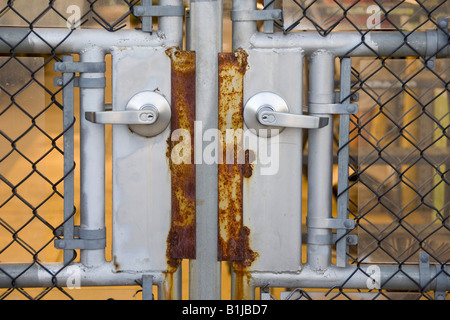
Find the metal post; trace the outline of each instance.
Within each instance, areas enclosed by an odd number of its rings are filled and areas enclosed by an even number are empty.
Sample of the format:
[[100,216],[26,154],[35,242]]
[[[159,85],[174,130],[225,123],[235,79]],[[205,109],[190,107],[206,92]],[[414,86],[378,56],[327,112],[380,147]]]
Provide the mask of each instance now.
[[[159,18],[158,27],[159,31],[163,32],[166,38],[166,46],[170,47],[174,46],[182,48],[183,32],[183,16],[162,16]],[[160,0],[158,5],[165,6],[183,6],[183,0]]]
[[[233,50],[240,48],[245,48],[249,46],[249,40],[257,31],[257,26],[256,21],[233,21],[232,39],[233,43]],[[237,12],[240,11],[247,11],[256,10],[257,6],[257,1],[253,0],[234,0],[232,4],[232,10]]]
[[[349,141],[350,115],[344,114],[339,116],[339,141],[338,164],[338,184],[337,207],[337,215],[338,219],[348,219],[348,210],[349,194],[348,190],[349,182]],[[340,100],[344,103],[350,103],[351,83],[351,58],[345,58],[341,60],[340,79],[341,84],[340,91]],[[336,244],[336,265],[340,267],[345,267],[348,263],[348,259],[347,255],[348,247],[346,235],[348,231],[344,229],[338,229],[336,233],[338,242]]]
[[[317,223],[311,224],[310,221],[320,221],[320,219],[330,219],[332,216],[332,174],[333,152],[333,116],[321,114],[320,117],[328,117],[329,121],[328,125],[319,129],[313,129],[309,131],[308,158],[308,197],[307,224],[308,230],[307,253],[307,262],[313,270],[324,270],[330,266],[331,260],[331,229],[318,227]],[[310,67],[309,104],[325,104],[334,103],[335,98],[334,91],[334,62],[335,58],[332,53],[325,51],[318,51],[310,57]],[[309,113],[314,116],[314,109],[310,107]]]
[[[218,212],[218,166],[213,164],[209,165],[202,163],[203,147],[197,143],[195,152],[196,174],[196,259],[190,261],[190,298],[195,300],[208,299],[220,299],[220,264],[218,260],[217,241],[218,224],[217,220]],[[190,6],[191,22],[191,42],[188,47],[196,52],[196,121],[201,124],[202,130],[196,130],[196,143],[200,139],[201,143],[204,130],[218,129],[218,53],[222,51],[222,0],[207,1],[191,0]]]
[[[105,130],[104,126],[87,121],[84,116],[85,112],[90,111],[104,111],[105,99],[105,92],[104,88],[80,88],[80,164],[81,204],[80,206],[81,230],[100,230],[105,228]],[[105,257],[105,249],[97,249],[95,250],[81,250],[81,262],[87,266],[96,266],[104,263]],[[79,54],[81,62],[95,62],[104,63],[105,56],[103,51],[98,48],[91,48]],[[80,78],[87,78],[91,79],[104,77],[104,73],[82,73]]]

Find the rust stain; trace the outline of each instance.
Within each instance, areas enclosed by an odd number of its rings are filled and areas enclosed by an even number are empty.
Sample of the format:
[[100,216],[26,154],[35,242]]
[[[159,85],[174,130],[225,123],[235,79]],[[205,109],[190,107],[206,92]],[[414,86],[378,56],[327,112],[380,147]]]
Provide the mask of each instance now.
[[171,228],[167,238],[167,257],[169,269],[176,270],[181,262],[177,259],[195,259],[196,255],[195,226],[195,177],[194,150],[195,93],[195,52],[189,51],[182,51],[177,48],[170,48],[165,52],[171,60],[171,104],[172,108],[171,127],[171,135],[167,142],[168,146],[166,155],[170,164],[172,184],[172,207]]
[[244,178],[251,178],[251,177],[253,173],[253,167],[254,167],[253,163],[255,162],[256,158],[255,152],[252,150],[249,149],[245,150],[245,162],[243,165],[243,174]]
[[219,53],[219,116],[218,123],[222,138],[219,144],[220,155],[218,169],[219,173],[218,180],[219,203],[218,214],[219,223],[218,258],[222,261],[234,261],[234,267],[238,274],[245,274],[245,268],[249,267],[259,255],[251,249],[249,241],[250,229],[243,224],[243,178],[252,176],[253,166],[250,160],[255,157],[253,150],[243,150],[243,130],[244,126],[243,113],[243,97],[244,75],[248,68],[247,58],[248,54],[243,50],[239,49],[232,53]]

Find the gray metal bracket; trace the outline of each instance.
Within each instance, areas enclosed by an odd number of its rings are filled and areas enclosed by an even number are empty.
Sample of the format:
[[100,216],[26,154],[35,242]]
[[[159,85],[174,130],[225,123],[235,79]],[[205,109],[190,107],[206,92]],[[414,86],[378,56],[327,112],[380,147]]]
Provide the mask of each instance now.
[[316,228],[337,229],[353,229],[355,226],[355,221],[352,219],[340,219],[336,218],[322,219],[307,218],[306,219],[307,226],[310,228]]
[[153,276],[149,275],[143,275],[142,280],[142,299],[145,300],[154,300],[153,291]]
[[280,9],[268,9],[266,10],[259,10],[237,11],[231,11],[231,20],[234,21],[271,21],[275,20],[282,19],[282,10]]
[[[105,88],[106,86],[106,79],[105,77],[99,78],[86,78],[74,77],[70,80],[73,81],[73,85],[74,87],[85,88]],[[54,86],[64,86],[65,84],[63,80],[63,77],[55,77],[54,80]]]
[[142,17],[142,31],[152,32],[153,28],[152,17],[171,16],[184,16],[185,10],[183,6],[171,6],[157,5],[153,5],[151,0],[141,0],[141,6],[135,6],[133,9],[133,14],[138,17]]
[[448,18],[438,18],[438,28],[435,30],[426,30],[426,45],[425,64],[429,69],[434,70],[436,63],[436,57],[443,48],[449,44],[447,40],[449,35],[449,27]]
[[436,265],[436,286],[435,290],[434,295],[435,300],[445,300],[446,298],[447,279],[448,277],[447,275],[443,270],[441,265]]
[[[354,229],[355,225],[355,221],[351,219],[340,219],[336,218],[322,219],[313,219],[306,217],[306,223],[308,228],[318,228],[342,230],[348,231]],[[338,235],[337,233],[333,233],[330,235],[312,236],[308,233],[308,243],[327,245],[334,244],[338,241],[345,239],[346,245],[355,245],[358,243],[358,239],[357,235],[351,234]]]
[[[73,239],[56,239],[54,243],[56,249],[73,250],[78,249],[91,250],[102,249],[106,247],[106,228],[95,230],[89,230],[83,229],[78,226],[75,226],[73,232]],[[58,229],[56,234],[60,235],[65,233],[60,229]]]
[[104,62],[99,63],[95,62],[55,62],[54,65],[54,69],[56,72],[69,73],[104,73],[106,70],[106,63]]

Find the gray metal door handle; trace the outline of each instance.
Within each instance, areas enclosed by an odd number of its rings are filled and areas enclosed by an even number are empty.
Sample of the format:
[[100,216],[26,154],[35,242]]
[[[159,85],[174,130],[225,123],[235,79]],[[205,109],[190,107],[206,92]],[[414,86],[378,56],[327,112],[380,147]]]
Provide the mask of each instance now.
[[85,112],[85,117],[88,121],[99,124],[128,125],[131,131],[145,137],[153,137],[163,132],[169,125],[171,117],[171,109],[167,100],[160,94],[153,91],[142,91],[131,98],[124,111]]
[[296,114],[289,113],[289,109],[285,100],[278,95],[272,92],[260,92],[249,99],[244,108],[244,121],[249,129],[255,129],[257,134],[268,137],[278,134],[287,127],[293,128],[310,129],[320,128],[328,125],[329,119],[326,117]]
[[156,110],[140,110],[138,111],[116,111],[94,112],[86,112],[85,115],[86,120],[94,123],[103,124],[125,124],[129,125],[136,124],[153,124],[158,120],[158,115]]

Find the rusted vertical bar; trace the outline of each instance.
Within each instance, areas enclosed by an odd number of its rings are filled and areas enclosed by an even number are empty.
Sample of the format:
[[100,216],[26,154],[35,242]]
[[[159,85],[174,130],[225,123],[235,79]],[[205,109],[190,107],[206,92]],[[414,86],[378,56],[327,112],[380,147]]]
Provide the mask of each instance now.
[[243,119],[243,80],[247,65],[247,55],[245,51],[239,50],[233,53],[219,53],[219,117],[218,122],[220,135],[219,144],[218,187],[219,198],[218,205],[218,258],[222,261],[234,261],[243,259],[243,253],[241,243],[243,234],[242,203],[243,177],[242,167],[239,163],[239,153],[242,153],[244,120]]
[[172,108],[171,127],[171,135],[168,142],[168,156],[171,170],[172,186],[172,212],[171,229],[168,236],[167,257],[171,259],[196,259],[196,232],[195,209],[196,190],[195,179],[194,146],[195,97],[195,51],[182,51],[177,48],[171,48],[166,51],[171,60],[171,104]]

